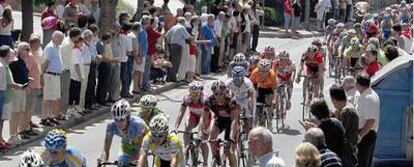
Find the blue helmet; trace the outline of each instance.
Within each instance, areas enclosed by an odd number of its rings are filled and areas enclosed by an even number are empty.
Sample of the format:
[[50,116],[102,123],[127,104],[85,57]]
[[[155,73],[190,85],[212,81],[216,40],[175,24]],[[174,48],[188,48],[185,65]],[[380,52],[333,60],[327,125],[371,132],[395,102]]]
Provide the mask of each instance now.
[[49,131],[44,140],[44,143],[43,143],[46,148],[46,149],[51,150],[59,149],[63,148],[66,144],[66,138],[65,131],[58,129],[54,129],[50,131]]
[[246,69],[241,66],[235,66],[232,71],[232,78],[241,78],[245,77],[246,71],[244,70]]

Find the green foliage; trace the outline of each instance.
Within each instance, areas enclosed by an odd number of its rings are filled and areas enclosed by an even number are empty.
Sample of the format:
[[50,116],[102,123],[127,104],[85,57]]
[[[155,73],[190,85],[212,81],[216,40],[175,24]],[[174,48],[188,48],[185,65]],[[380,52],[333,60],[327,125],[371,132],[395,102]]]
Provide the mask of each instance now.
[[134,14],[136,9],[136,6],[134,6],[134,7],[130,5],[122,0],[118,0],[117,5],[116,12],[116,16],[118,16],[120,12],[125,11],[128,13],[131,18]]
[[45,5],[45,6],[50,3],[55,3],[58,1],[56,0],[35,0],[34,3],[36,6]]
[[275,12],[274,8],[270,7],[266,7],[262,8],[264,9],[264,17],[267,18],[274,20],[276,20],[278,16],[277,15],[276,10]]

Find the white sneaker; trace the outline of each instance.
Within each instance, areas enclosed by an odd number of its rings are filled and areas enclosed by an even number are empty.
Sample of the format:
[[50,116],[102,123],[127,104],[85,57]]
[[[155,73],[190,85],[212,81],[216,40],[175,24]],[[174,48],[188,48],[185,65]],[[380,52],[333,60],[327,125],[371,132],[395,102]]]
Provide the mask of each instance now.
[[80,118],[83,116],[81,115],[80,115],[78,111],[75,110],[77,109],[71,108],[70,110],[69,108],[66,114],[66,117],[71,118]]
[[20,139],[19,135],[13,135],[15,136],[11,136],[8,141],[10,143],[14,145],[15,144],[17,144],[21,143],[21,137]]

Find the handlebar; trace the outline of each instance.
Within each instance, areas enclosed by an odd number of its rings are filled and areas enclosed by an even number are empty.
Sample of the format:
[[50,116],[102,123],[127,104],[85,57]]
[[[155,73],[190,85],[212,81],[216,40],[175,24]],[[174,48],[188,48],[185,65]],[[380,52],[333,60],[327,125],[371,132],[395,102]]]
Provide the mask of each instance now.
[[[103,165],[115,165],[117,166],[121,164],[120,162],[116,160],[117,161],[106,161],[99,159],[97,159],[97,161],[98,167],[102,166]],[[136,161],[131,161],[125,164],[123,165],[130,166],[136,166],[138,162]]]

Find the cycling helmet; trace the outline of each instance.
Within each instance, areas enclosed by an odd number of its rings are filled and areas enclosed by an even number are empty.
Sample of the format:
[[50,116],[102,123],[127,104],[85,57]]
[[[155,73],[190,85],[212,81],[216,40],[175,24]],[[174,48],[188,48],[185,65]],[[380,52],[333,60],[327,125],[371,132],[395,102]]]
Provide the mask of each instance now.
[[157,98],[153,95],[146,95],[142,97],[141,97],[140,101],[140,105],[142,108],[151,109],[155,108],[157,104]]
[[214,81],[211,86],[211,89],[213,93],[216,92],[224,92],[227,88],[224,82],[219,80],[218,81]]
[[359,46],[360,44],[359,40],[357,39],[359,38],[352,38],[350,41],[351,46]]
[[262,71],[269,71],[271,68],[271,64],[270,60],[266,59],[261,59],[258,64],[259,70]]
[[269,45],[265,47],[264,51],[266,54],[275,55],[275,48],[273,46]]
[[281,50],[283,51],[279,52],[279,58],[282,59],[289,59],[290,56],[288,51],[286,50]]
[[30,149],[26,150],[21,156],[21,161],[20,159],[19,167],[39,167],[43,165],[44,165],[43,161],[39,154],[38,154],[34,152]]
[[204,88],[203,83],[204,82],[198,81],[194,81],[190,83],[189,86],[189,91],[192,92],[202,92]]
[[245,60],[245,55],[243,53],[239,53],[235,55],[233,59],[234,62],[237,63],[243,63]]
[[336,28],[344,28],[345,27],[344,23],[337,23],[336,26]]
[[259,62],[260,58],[258,55],[253,55],[255,56],[251,56],[249,59],[249,63],[252,64],[257,64]]
[[54,150],[63,148],[66,144],[66,140],[65,131],[64,131],[60,129],[54,129],[50,131],[49,131],[44,140],[44,146],[45,146],[47,150]]
[[313,45],[318,46],[316,47],[320,48],[322,47],[322,43],[319,38],[315,39],[310,43]]
[[331,19],[328,20],[328,24],[330,25],[334,25],[336,22],[336,20],[331,18]]
[[169,123],[168,119],[165,115],[161,114],[159,114],[152,118],[149,124],[149,130],[154,134],[160,134],[167,133],[169,129]]
[[245,68],[244,68],[241,66],[237,66],[233,68],[232,73],[232,78],[244,78],[246,73]]
[[318,49],[318,47],[314,45],[310,45],[308,48],[308,51],[311,53],[315,53]]
[[348,35],[348,32],[346,31],[344,31],[340,33],[339,37],[342,38],[343,38]]
[[130,114],[130,106],[129,102],[124,99],[122,99],[113,104],[112,109],[111,107],[111,112],[113,119],[118,120],[122,120],[127,118]]
[[347,32],[349,35],[354,36],[356,35],[356,30],[354,29],[349,29]]

